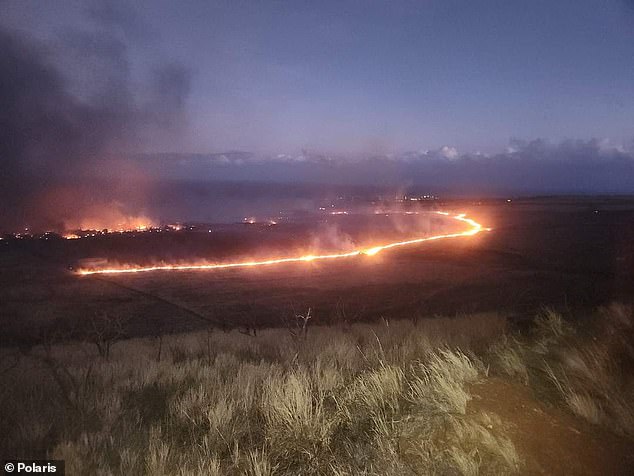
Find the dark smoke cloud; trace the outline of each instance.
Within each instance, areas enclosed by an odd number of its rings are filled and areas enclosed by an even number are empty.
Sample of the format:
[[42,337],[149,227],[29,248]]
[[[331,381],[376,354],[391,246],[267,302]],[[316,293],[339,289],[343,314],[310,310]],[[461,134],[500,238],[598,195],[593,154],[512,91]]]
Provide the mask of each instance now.
[[149,105],[150,112],[155,119],[162,126],[168,128],[183,124],[183,114],[185,110],[186,101],[190,91],[190,75],[189,70],[177,63],[170,63],[161,66],[155,69],[153,78],[151,91],[152,95]]
[[[131,182],[142,178],[142,174],[136,173],[134,164],[121,158],[142,147],[143,138],[162,130],[175,127],[184,121],[185,102],[189,91],[190,73],[182,65],[169,63],[158,65],[143,88],[145,96],[142,103],[133,89],[127,52],[126,33],[134,30],[124,14],[107,10],[92,12],[99,25],[90,31],[68,31],[63,34],[61,44],[51,48],[15,32],[0,30],[0,158],[2,170],[0,175],[1,227],[9,228],[28,224],[39,228],[57,226],[81,214],[82,205],[87,204],[93,209],[101,203],[105,207],[115,199],[138,208],[144,207],[143,187]],[[107,179],[108,183],[89,184],[97,176]]]

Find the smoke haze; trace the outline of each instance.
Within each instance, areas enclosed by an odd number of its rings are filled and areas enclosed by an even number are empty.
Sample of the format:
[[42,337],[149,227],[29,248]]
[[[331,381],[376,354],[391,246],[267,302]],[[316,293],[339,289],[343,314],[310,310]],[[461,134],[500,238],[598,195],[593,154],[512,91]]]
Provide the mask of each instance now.
[[[88,72],[80,77],[86,79],[85,84],[71,88],[71,81],[59,69],[61,63],[47,46],[16,32],[0,30],[0,156],[2,160],[2,173],[0,177],[0,199],[3,203],[2,226],[58,227],[86,214],[95,214],[99,207],[112,213],[128,214],[144,207],[152,186],[126,156],[138,149],[139,138],[176,128],[182,124],[190,77],[189,71],[177,63],[160,64],[154,68],[146,88],[147,99],[142,103],[135,95],[130,77],[125,43],[107,26],[90,33],[70,31],[64,33],[63,49],[78,62],[75,68],[83,68]],[[108,183],[92,183],[97,178]]]

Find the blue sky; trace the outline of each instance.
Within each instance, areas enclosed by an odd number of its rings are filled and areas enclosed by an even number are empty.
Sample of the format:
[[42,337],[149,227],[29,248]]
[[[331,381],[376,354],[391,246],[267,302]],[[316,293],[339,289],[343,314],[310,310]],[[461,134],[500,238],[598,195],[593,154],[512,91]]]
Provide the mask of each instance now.
[[[124,73],[132,101],[144,101],[145,82],[155,65],[167,61],[178,63],[188,71],[188,88],[177,131],[147,134],[134,145],[142,152],[218,152],[226,150],[247,150],[260,153],[296,153],[304,149],[335,154],[376,154],[435,149],[448,144],[463,153],[480,151],[491,154],[504,151],[512,138],[531,140],[597,139],[628,147],[634,135],[634,8],[631,2],[617,0],[499,1],[239,1],[157,1],[148,2],[76,2],[6,1],[0,3],[2,25],[46,44],[51,61],[61,66],[73,93],[89,97],[101,83],[101,75]],[[102,65],[103,59],[73,51],[67,38],[77,33],[111,35],[124,49],[119,63]]]

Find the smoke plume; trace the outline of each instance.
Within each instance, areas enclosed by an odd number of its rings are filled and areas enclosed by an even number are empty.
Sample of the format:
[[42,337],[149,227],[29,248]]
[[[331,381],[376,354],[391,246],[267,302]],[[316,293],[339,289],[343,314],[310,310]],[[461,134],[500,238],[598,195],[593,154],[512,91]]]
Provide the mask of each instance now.
[[[155,131],[173,128],[183,121],[186,98],[189,90],[190,75],[188,70],[179,64],[167,63],[156,66],[144,87],[146,94],[143,104],[134,97],[125,37],[112,28],[103,26],[90,32],[68,31],[63,37],[63,56],[57,50],[15,32],[0,30],[0,159],[3,163],[0,178],[0,200],[3,210],[0,227],[8,228],[28,225],[39,229],[73,225],[72,220],[81,217],[83,207],[94,213],[99,206],[107,211],[113,203],[124,203],[131,209],[117,212],[142,213],[149,184],[133,163],[123,158],[139,148],[141,140]],[[66,60],[82,73],[69,76],[63,74]]]

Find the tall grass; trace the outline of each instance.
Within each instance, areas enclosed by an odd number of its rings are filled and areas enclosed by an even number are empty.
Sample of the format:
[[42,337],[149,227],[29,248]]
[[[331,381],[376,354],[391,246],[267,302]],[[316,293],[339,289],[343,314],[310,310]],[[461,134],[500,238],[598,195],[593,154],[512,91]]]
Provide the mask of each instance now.
[[619,304],[614,304],[600,310],[597,316],[580,327],[573,326],[559,314],[551,310],[546,310],[536,319],[532,334],[526,339],[505,339],[491,347],[492,362],[496,370],[534,388],[537,393],[543,395],[554,394],[575,414],[593,423],[630,436],[634,436],[634,317],[633,308]]
[[[121,341],[111,348],[107,359],[81,343],[35,348],[4,375],[5,387],[0,393],[3,416],[0,420],[0,445],[2,453],[17,457],[54,457],[66,460],[69,474],[420,474],[462,472],[475,447],[467,441],[465,429],[480,424],[464,413],[469,397],[466,385],[481,377],[481,365],[458,348],[477,349],[504,334],[505,320],[495,315],[479,315],[462,318],[421,321],[415,326],[409,321],[312,328],[308,337],[300,343],[285,330],[262,330],[256,338],[238,333],[196,333],[163,337],[161,344],[165,350],[159,361],[155,338]],[[516,460],[507,463],[502,457],[488,461],[479,458],[478,469],[503,468],[505,472],[517,470]]]
[[[495,314],[411,321],[397,321],[312,328],[304,340],[279,329],[261,330],[256,338],[236,332],[194,333],[162,337],[163,355],[159,360],[156,339],[135,339],[115,344],[106,359],[89,346],[78,343],[37,348],[3,370],[3,385],[0,389],[0,453],[12,457],[65,459],[69,474],[265,475],[316,474],[354,475],[451,474],[512,474],[521,471],[522,461],[496,414],[468,410],[471,386],[486,382],[489,370],[532,387],[538,395],[556,398],[576,414],[593,422],[632,435],[632,366],[632,321],[630,308],[615,306],[602,310],[591,331],[582,334],[553,311],[542,313],[529,337],[508,336],[505,320]],[[13,356],[12,348],[2,351]]]

